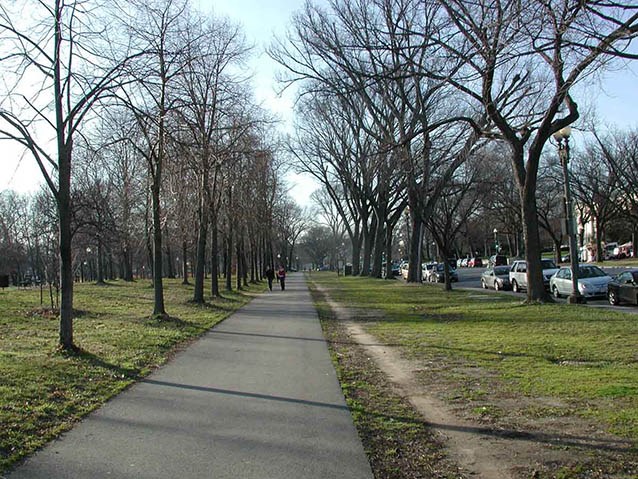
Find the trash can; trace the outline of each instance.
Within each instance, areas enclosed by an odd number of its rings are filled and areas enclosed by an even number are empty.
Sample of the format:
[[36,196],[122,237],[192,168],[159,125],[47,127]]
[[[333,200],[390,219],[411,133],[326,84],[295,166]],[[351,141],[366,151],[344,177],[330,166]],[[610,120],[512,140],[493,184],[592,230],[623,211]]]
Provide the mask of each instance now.
[[352,268],[353,268],[352,264],[347,263],[344,268],[344,275],[347,276],[352,275]]

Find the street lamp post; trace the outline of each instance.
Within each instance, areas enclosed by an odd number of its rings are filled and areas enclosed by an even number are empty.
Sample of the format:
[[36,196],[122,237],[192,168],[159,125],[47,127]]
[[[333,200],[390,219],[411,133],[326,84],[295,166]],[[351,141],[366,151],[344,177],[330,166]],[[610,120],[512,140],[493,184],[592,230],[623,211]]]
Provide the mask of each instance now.
[[572,208],[568,166],[570,150],[569,143],[569,138],[571,134],[571,129],[569,126],[560,130],[553,134],[553,138],[557,142],[557,146],[562,169],[564,184],[564,212],[566,220],[566,229],[569,239],[569,251],[572,281],[572,292],[567,299],[570,304],[584,303],[585,299],[580,293],[578,287],[578,265],[577,256],[576,233],[574,227],[573,212]]
[[93,265],[92,261],[91,254],[92,251],[90,247],[87,247],[86,250],[88,265],[88,277],[89,275],[88,281],[92,281],[93,279]]

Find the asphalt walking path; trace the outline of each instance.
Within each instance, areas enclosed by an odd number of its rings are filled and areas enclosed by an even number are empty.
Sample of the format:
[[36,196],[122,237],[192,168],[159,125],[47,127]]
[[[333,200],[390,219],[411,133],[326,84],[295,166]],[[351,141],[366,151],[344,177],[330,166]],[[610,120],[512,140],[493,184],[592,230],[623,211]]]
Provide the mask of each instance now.
[[275,283],[273,290],[258,297],[183,351],[166,365],[112,400],[35,455],[9,475],[9,479],[108,478],[173,479],[216,478],[304,479],[321,478],[373,478],[371,470],[344,400],[308,290],[301,274],[291,274],[287,279],[285,292]]

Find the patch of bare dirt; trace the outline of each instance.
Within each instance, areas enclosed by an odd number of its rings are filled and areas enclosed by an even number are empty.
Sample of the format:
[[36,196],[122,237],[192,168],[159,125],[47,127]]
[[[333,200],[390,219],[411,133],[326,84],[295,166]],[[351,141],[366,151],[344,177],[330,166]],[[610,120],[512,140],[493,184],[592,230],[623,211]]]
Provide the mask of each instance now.
[[[459,362],[440,364],[436,361],[420,362],[404,357],[396,345],[383,344],[364,330],[364,323],[374,320],[373,315],[380,312],[352,311],[332,301],[325,290],[321,290],[348,337],[361,348],[379,370],[386,376],[395,392],[406,399],[424,420],[443,446],[445,453],[459,467],[454,477],[471,477],[491,479],[546,478],[638,478],[638,458],[631,442],[606,434],[598,424],[570,414],[568,405],[554,398],[528,398],[510,393],[488,371]],[[408,476],[394,477],[440,477],[436,476]]]

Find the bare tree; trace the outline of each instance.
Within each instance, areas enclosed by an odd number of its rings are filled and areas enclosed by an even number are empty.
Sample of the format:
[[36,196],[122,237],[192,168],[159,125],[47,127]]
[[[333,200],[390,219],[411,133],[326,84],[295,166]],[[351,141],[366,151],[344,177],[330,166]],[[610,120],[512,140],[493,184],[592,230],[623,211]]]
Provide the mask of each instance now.
[[580,2],[566,1],[557,4],[538,1],[485,0],[469,3],[461,0],[439,2],[450,20],[449,28],[440,31],[439,43],[450,55],[464,59],[465,67],[430,73],[435,78],[445,78],[470,100],[483,106],[486,113],[510,148],[513,167],[520,195],[528,268],[528,301],[550,300],[544,288],[540,261],[541,253],[536,197],[539,164],[542,152],[551,135],[579,118],[580,112],[571,92],[575,84],[598,69],[607,65],[613,57],[637,58],[628,48],[638,29],[638,5],[613,2],[605,0]]
[[150,2],[132,1],[133,11],[130,28],[133,39],[142,44],[144,49],[148,54],[130,70],[130,75],[137,80],[124,90],[122,98],[135,117],[140,135],[131,142],[141,156],[146,160],[149,178],[150,195],[152,206],[152,262],[154,293],[153,316],[166,317],[163,289],[163,260],[162,237],[163,215],[161,206],[163,173],[167,159],[167,143],[171,139],[168,129],[169,116],[174,115],[177,104],[177,94],[178,80],[192,60],[188,56],[188,42],[192,41],[185,33],[189,30],[185,25],[190,18],[185,0],[157,0]]
[[211,216],[216,214],[212,205],[217,186],[215,171],[224,157],[220,142],[235,117],[232,112],[238,108],[232,106],[243,103],[238,101],[242,90],[237,91],[236,85],[246,80],[230,74],[232,67],[241,63],[248,51],[241,33],[238,27],[221,20],[211,20],[203,25],[192,25],[186,33],[193,39],[188,42],[188,55],[191,60],[180,80],[180,84],[185,94],[183,100],[184,106],[181,110],[181,118],[188,136],[184,138],[190,145],[189,156],[193,161],[192,166],[196,174],[198,187],[198,229],[195,276],[194,303],[204,303],[204,276],[206,260],[206,249]]
[[602,246],[603,236],[606,228],[619,213],[621,204],[618,200],[619,186],[617,170],[610,168],[610,164],[604,160],[603,153],[596,143],[588,145],[583,151],[572,154],[572,172],[570,179],[574,200],[588,210],[591,219],[594,223],[596,254],[597,261],[603,261],[605,257]]
[[539,173],[539,179],[537,191],[537,201],[539,224],[540,227],[547,232],[554,245],[555,259],[556,264],[560,263],[562,259],[561,252],[561,246],[567,231],[564,210],[564,202],[561,193],[563,189],[562,169],[556,161],[549,160]]
[[[412,223],[409,281],[418,281],[420,276],[421,227],[435,207],[444,184],[463,163],[480,137],[479,130],[485,126],[485,119],[450,96],[453,92],[446,78],[422,75],[424,71],[437,70],[448,64],[457,69],[462,60],[449,61],[454,57],[442,54],[442,47],[417,35],[432,35],[440,29],[436,5],[430,2],[357,2],[343,0],[330,3],[330,11],[309,4],[294,19],[294,29],[288,39],[288,45],[281,42],[271,50],[271,56],[288,70],[287,82],[309,80],[302,92],[314,94],[318,92],[338,98],[342,110],[351,111],[353,120],[375,143],[375,154],[392,149],[395,167],[405,185]],[[385,223],[382,212],[384,201],[370,205],[375,214],[369,220],[374,237],[378,240]],[[374,182],[363,180],[365,186],[381,186],[383,182],[376,183],[378,176]],[[380,258],[377,251],[373,267],[376,275]],[[364,236],[364,262],[370,252]],[[364,226],[368,218],[362,218]]]
[[617,205],[631,222],[632,228],[632,241],[635,255],[638,239],[637,235],[638,223],[638,130],[633,129],[626,131],[619,130],[611,131],[606,136],[595,134],[597,145],[610,173],[617,178],[618,193],[616,199]]
[[[9,86],[7,93],[0,101],[0,138],[17,141],[34,157],[56,202],[59,220],[60,287],[61,291],[59,344],[63,349],[75,349],[73,338],[73,288],[71,178],[73,150],[73,141],[85,119],[91,114],[96,103],[117,85],[124,65],[130,57],[125,49],[113,48],[111,42],[118,38],[113,22],[105,22],[108,13],[102,7],[96,11],[104,14],[101,18],[92,7],[84,2],[55,0],[49,4],[42,2],[31,4],[22,1],[0,5],[0,65],[2,69],[3,83]],[[22,14],[24,10],[30,11],[35,24],[27,22]],[[117,49],[116,59],[108,56],[103,52],[112,53]],[[55,147],[48,142],[51,136],[55,136]]]

